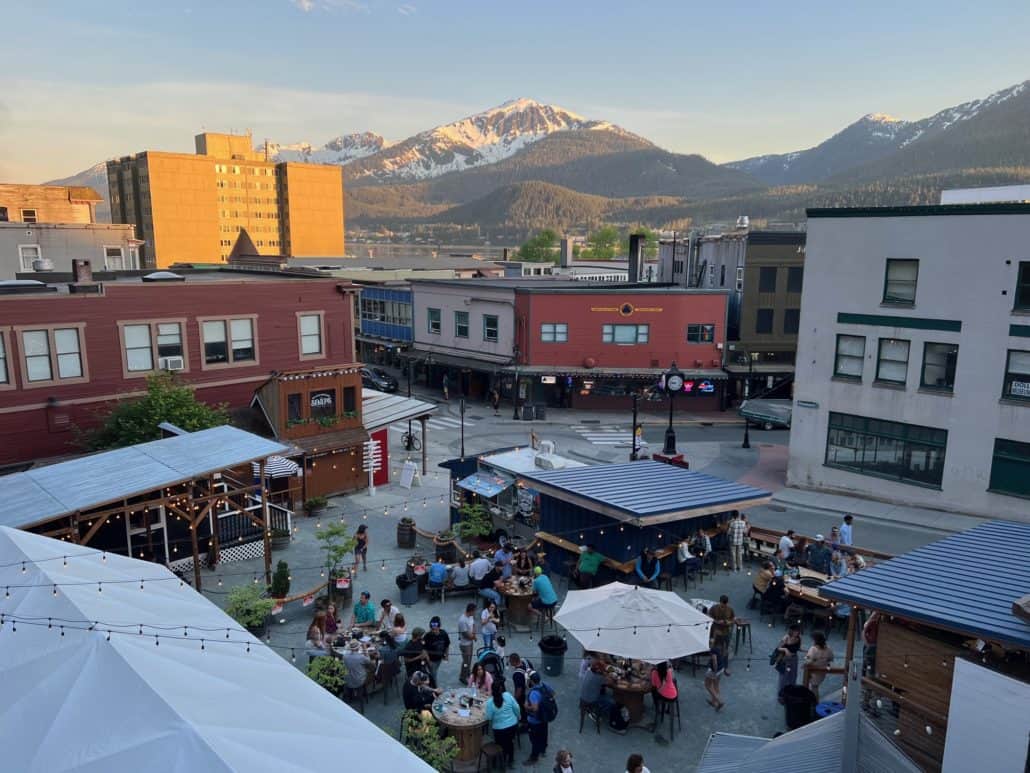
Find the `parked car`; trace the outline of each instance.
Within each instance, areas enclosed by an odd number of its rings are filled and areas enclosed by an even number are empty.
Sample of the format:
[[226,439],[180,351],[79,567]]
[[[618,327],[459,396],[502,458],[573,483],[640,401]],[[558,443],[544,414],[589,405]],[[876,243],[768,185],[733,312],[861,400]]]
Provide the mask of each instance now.
[[363,387],[389,393],[396,392],[398,388],[398,380],[385,371],[379,368],[369,367],[364,367],[360,369]]
[[790,428],[792,416],[792,401],[776,399],[756,399],[744,401],[740,406],[738,411],[739,415],[746,418],[756,425],[765,430],[771,430],[777,428]]

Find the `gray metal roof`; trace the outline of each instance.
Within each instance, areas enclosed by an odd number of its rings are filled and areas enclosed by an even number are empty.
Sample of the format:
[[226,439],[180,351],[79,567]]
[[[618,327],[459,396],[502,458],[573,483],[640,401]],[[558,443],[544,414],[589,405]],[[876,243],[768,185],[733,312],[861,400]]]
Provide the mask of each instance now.
[[1012,603],[1030,590],[1030,524],[999,521],[984,524],[925,546],[824,586],[820,589],[821,595],[898,615],[908,619],[992,641],[1030,648],[1030,624],[1012,614]]
[[703,513],[697,511],[715,512],[732,508],[740,502],[752,507],[771,497],[768,491],[655,461],[640,461],[526,473],[521,475],[543,493],[568,501],[580,500],[600,506],[609,514],[638,520],[645,525],[649,519],[673,520],[669,516],[689,517]]
[[394,394],[390,394],[371,389],[363,388],[362,393],[362,419],[364,427],[370,431],[398,422],[432,414],[438,407],[434,404]]
[[0,525],[22,528],[49,521],[61,516],[139,495],[150,491],[287,451],[287,446],[230,426],[222,426],[81,457],[76,459],[0,477]]
[[745,760],[751,753],[767,744],[769,739],[765,738],[718,732],[710,736],[699,764],[696,773],[736,773],[739,764]]

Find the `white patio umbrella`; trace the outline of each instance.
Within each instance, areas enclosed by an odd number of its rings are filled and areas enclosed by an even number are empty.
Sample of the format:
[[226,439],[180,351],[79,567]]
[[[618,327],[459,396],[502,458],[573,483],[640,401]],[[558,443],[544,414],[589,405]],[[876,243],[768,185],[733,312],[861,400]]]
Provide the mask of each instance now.
[[587,649],[622,657],[654,662],[689,656],[709,649],[709,630],[712,620],[674,593],[613,582],[597,588],[569,592],[554,619]]

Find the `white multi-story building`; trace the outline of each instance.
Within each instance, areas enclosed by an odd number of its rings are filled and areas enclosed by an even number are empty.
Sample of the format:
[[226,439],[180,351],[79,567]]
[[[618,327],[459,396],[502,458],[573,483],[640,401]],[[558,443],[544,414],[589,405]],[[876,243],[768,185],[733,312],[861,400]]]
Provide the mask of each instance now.
[[788,480],[790,485],[994,517],[1030,519],[1030,203],[985,203],[890,208],[809,210],[806,267],[801,309]]

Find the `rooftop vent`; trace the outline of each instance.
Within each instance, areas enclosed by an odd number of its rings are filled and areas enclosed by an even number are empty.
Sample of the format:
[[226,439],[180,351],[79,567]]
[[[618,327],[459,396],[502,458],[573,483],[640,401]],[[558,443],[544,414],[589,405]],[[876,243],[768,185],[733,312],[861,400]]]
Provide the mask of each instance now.
[[185,277],[170,271],[156,271],[142,277],[142,282],[185,282]]

